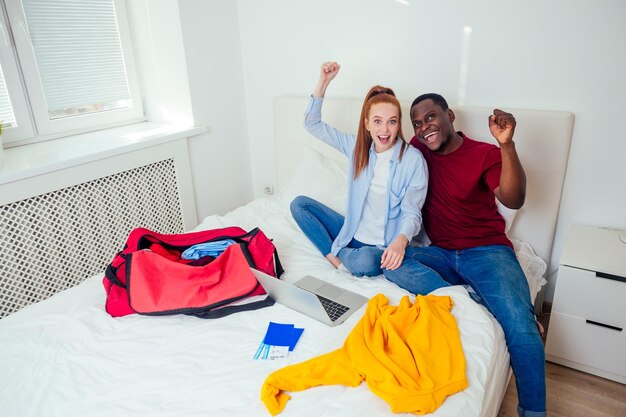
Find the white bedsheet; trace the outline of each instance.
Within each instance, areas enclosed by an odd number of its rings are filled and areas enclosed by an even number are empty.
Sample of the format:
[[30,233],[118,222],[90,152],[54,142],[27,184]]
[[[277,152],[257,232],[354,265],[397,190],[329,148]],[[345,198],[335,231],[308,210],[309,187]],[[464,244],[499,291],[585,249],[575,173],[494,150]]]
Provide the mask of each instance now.
[[[3,417],[80,416],[270,416],[259,398],[261,385],[269,373],[288,364],[297,363],[340,347],[348,334],[361,316],[364,307],[340,326],[331,328],[280,305],[212,320],[205,320],[187,316],[149,317],[135,315],[113,319],[104,310],[104,292],[99,275],[42,302],[28,307],[0,321],[0,413]],[[509,359],[500,327],[486,310],[471,300],[464,288],[458,286],[438,290],[435,294],[450,295],[454,302],[453,313],[458,323],[467,364],[468,388],[448,398],[433,416],[495,416],[507,382]],[[369,296],[384,292],[394,304],[407,292],[382,278],[357,278],[334,269],[303,236],[288,213],[288,197],[261,198],[224,216],[207,218],[198,229],[237,225],[247,229],[259,226],[274,241],[286,271],[283,279],[294,281],[307,273]],[[363,384],[356,388],[338,386],[318,387],[293,394],[282,416],[388,416],[392,414],[387,404],[373,394]],[[288,358],[270,361],[252,359],[270,321],[292,323],[305,330],[295,349]]]

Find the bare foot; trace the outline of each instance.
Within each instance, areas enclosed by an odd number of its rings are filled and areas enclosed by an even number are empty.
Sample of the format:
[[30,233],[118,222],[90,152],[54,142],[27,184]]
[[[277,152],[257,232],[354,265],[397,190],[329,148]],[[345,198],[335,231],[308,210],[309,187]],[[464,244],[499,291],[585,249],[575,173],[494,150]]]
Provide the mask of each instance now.
[[326,256],[326,257],[332,265],[336,268],[338,268],[342,263],[342,261],[336,256],[331,253],[327,255]]

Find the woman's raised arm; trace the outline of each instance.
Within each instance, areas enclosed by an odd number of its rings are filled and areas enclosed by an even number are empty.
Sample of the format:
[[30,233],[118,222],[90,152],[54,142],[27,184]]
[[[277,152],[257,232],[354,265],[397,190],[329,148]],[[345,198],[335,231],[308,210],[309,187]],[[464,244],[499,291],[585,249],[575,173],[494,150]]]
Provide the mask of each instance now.
[[338,73],[340,69],[340,65],[335,62],[324,62],[321,66],[320,73],[320,77],[318,83],[315,88],[313,92],[313,97],[323,97],[328,86]]

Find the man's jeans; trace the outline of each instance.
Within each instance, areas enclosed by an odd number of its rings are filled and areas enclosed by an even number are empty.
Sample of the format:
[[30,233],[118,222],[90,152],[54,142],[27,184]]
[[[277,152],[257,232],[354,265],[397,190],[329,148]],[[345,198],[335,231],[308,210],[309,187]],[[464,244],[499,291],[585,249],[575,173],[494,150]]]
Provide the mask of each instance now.
[[[472,248],[464,250],[447,250],[433,246],[420,248],[412,247],[407,248],[403,264],[396,271],[384,270],[384,274],[387,279],[415,294],[426,294],[438,286],[457,285],[469,285],[479,296],[483,305],[493,314],[503,329],[515,376],[519,402],[518,412],[521,417],[542,417],[546,415],[545,360],[543,344],[536,324],[527,281],[514,252],[510,247],[502,245],[492,245]],[[435,272],[446,281],[438,281],[432,276]]]
[[[314,199],[304,196],[297,196],[290,205],[291,212],[294,219],[304,233],[324,256],[330,254],[333,241],[339,233],[344,222],[344,217],[335,211]],[[353,239],[345,248],[341,249],[337,255],[347,269],[356,276],[377,276],[382,274],[381,261],[383,250],[373,245],[367,245]]]

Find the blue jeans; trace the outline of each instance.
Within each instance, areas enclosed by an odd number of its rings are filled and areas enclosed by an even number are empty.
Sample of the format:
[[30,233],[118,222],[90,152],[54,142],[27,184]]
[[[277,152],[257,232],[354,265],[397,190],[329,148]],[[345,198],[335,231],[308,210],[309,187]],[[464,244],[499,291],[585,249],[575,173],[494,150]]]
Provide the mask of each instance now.
[[[339,233],[344,222],[344,217],[340,214],[323,204],[311,198],[304,196],[297,196],[290,205],[291,212],[294,219],[304,233],[324,256],[330,254],[333,241]],[[357,276],[377,276],[382,274],[381,261],[383,250],[373,245],[368,245],[352,239],[348,246],[340,250],[337,256],[351,273]]]
[[[515,378],[519,400],[518,413],[521,417],[544,417],[546,413],[545,360],[544,347],[536,324],[527,281],[513,250],[505,245],[490,245],[461,250],[448,250],[433,246],[420,248],[408,247],[402,265],[395,271],[384,271],[386,278],[411,292],[423,294],[437,286],[442,287],[449,285],[470,285],[480,298],[482,303],[494,316],[503,328]],[[430,272],[435,272],[445,279],[438,282]]]

